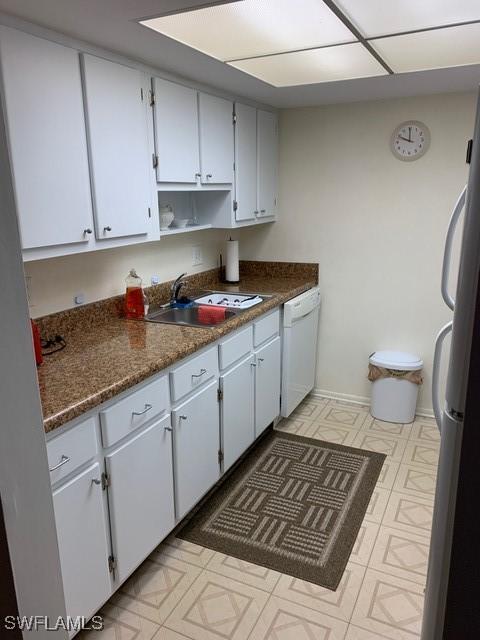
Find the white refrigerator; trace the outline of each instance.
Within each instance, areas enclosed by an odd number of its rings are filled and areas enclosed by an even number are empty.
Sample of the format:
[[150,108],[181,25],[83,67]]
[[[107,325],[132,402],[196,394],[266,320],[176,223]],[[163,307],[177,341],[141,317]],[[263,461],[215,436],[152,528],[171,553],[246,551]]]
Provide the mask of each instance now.
[[[470,143],[467,155],[470,162],[469,179],[455,206],[447,232],[442,278],[441,292],[446,305],[453,310],[453,320],[441,329],[436,340],[433,373],[432,396],[435,415],[441,435],[440,451],[434,511],[421,640],[438,640],[449,637],[444,630],[448,589],[451,578],[451,555],[455,516],[465,416],[469,409],[466,405],[470,358],[475,321],[479,321],[476,305],[480,268],[480,102],[479,98],[473,139]],[[463,214],[464,220],[457,287],[454,300],[448,290],[448,280],[455,227]],[[451,332],[450,356],[445,396],[440,392],[439,373],[443,342]],[[465,431],[472,425],[465,419]],[[465,630],[461,638],[470,637]]]

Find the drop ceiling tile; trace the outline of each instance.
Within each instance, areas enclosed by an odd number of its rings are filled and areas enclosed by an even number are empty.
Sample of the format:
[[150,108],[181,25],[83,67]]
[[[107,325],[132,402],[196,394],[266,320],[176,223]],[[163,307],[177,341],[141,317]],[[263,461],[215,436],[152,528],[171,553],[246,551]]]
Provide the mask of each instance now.
[[321,0],[245,0],[144,20],[142,24],[204,53],[223,61],[339,43],[350,42],[356,39],[349,30]]
[[326,82],[373,76],[385,75],[386,71],[366,49],[358,43],[344,45],[258,58],[234,62],[231,65],[247,73],[275,86],[291,86]]
[[396,73],[474,64],[480,63],[480,23],[438,30],[372,40],[371,44]]
[[359,29],[365,37],[371,37],[447,25],[474,20],[480,20],[480,0],[399,0],[387,2],[383,0],[338,0],[336,3]]

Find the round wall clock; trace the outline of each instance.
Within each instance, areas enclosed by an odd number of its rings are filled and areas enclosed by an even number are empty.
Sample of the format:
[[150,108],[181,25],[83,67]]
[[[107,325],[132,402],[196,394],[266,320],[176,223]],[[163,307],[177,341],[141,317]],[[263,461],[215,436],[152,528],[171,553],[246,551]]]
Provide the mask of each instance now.
[[390,144],[392,152],[398,159],[405,161],[411,161],[416,160],[424,155],[428,149],[430,144],[430,133],[428,128],[423,122],[411,120],[412,121],[406,121],[397,126],[392,135]]

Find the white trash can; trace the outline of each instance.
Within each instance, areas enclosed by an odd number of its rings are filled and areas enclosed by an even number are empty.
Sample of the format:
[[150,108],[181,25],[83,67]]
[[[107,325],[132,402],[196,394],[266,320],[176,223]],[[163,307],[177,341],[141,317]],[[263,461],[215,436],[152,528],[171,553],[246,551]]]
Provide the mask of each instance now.
[[[414,421],[419,388],[421,381],[420,371],[423,367],[423,361],[417,356],[409,353],[393,351],[380,351],[372,353],[368,361],[377,369],[370,368],[370,373],[374,370],[378,377],[372,381],[371,408],[371,415],[380,420],[395,423],[410,423]],[[411,382],[412,378],[418,382]],[[415,376],[412,372],[418,372]]]

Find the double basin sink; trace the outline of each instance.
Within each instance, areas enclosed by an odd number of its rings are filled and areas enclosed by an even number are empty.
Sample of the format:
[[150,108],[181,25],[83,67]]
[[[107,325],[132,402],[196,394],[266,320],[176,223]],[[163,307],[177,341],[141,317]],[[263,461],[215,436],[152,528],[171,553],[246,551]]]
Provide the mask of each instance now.
[[212,327],[217,326],[255,306],[271,296],[246,293],[242,294],[213,291],[209,291],[193,299],[191,304],[187,306],[181,306],[169,305],[151,312],[145,316],[145,320],[149,322],[182,325],[196,327]]

